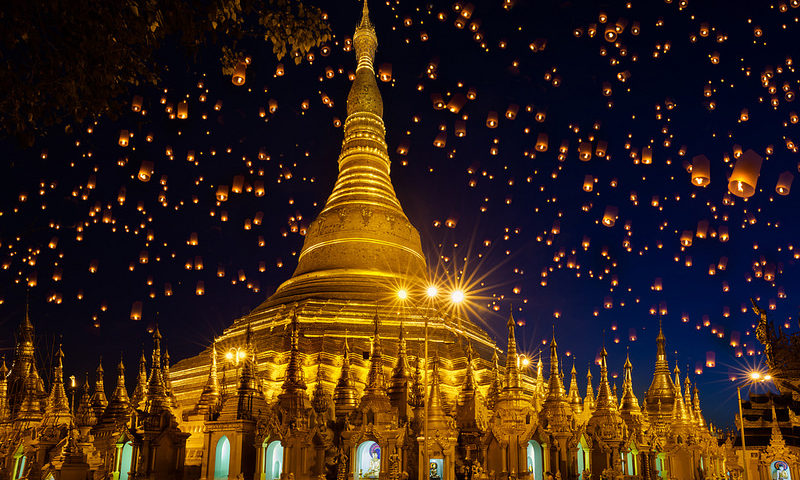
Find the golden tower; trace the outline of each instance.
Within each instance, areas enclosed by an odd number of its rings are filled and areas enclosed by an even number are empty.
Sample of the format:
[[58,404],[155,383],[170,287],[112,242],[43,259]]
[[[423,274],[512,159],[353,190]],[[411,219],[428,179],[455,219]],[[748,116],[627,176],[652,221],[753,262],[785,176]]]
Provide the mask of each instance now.
[[[276,292],[251,312],[235,320],[204,352],[170,366],[170,379],[183,421],[181,428],[188,432],[203,426],[196,407],[213,368],[220,371],[220,392],[235,391],[236,357],[245,344],[246,330],[250,330],[255,370],[265,400],[276,401],[288,374],[308,379],[308,392],[321,389],[331,395],[338,411],[343,398],[360,398],[368,381],[370,366],[368,359],[377,314],[383,346],[382,376],[389,379],[399,356],[401,323],[408,352],[416,356],[424,340],[424,325],[428,324],[430,358],[438,354],[441,393],[445,402],[454,404],[467,374],[467,347],[471,343],[475,356],[472,367],[481,395],[487,392],[495,343],[484,330],[466,318],[459,318],[445,303],[423,299],[429,276],[418,233],[405,214],[392,186],[382,102],[373,65],[378,40],[365,2],[353,39],[357,62],[356,73],[347,98],[347,115],[344,125],[344,137],[338,161],[338,177],[323,209],[309,226],[294,275],[278,287]],[[203,448],[203,435],[192,435],[187,443],[187,467],[198,461]],[[398,302],[397,292],[401,287],[409,291],[409,300]],[[215,347],[220,365],[214,367],[211,354]],[[298,338],[290,339],[295,330]]]

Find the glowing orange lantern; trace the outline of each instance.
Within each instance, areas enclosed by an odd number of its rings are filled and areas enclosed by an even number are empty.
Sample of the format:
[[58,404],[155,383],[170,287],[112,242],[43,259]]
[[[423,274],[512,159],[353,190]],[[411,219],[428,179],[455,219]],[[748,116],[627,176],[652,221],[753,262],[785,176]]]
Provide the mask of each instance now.
[[793,175],[790,171],[786,171],[780,174],[776,187],[776,192],[781,195],[788,195],[790,192],[791,185],[793,181]]
[[748,149],[736,162],[728,184],[728,190],[735,195],[744,198],[750,197],[754,194],[762,163],[763,158],[756,153],[752,149]]

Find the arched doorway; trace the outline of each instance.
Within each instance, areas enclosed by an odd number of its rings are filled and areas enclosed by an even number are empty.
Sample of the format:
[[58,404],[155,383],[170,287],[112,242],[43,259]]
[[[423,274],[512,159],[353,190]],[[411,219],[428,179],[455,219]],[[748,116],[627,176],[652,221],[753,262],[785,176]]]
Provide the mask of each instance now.
[[535,440],[530,440],[527,445],[527,470],[533,474],[533,480],[543,480],[543,472],[542,449],[541,445]]
[[791,480],[791,474],[789,466],[785,461],[780,460],[772,462],[770,470],[771,470],[771,480]]
[[373,441],[367,441],[360,444],[356,451],[356,460],[355,465],[354,480],[371,479],[378,479],[381,471],[381,450],[379,445]]
[[120,454],[119,473],[119,480],[128,480],[131,468],[132,454],[133,450],[131,442],[129,440],[123,444]]
[[268,480],[275,480],[280,479],[280,477],[283,472],[282,468],[283,460],[283,447],[278,439],[269,443],[266,449],[265,460],[265,478]]
[[214,480],[227,480],[229,475],[230,455],[230,442],[226,436],[222,436],[217,443],[215,451],[214,474]]
[[578,478],[581,480],[589,480],[585,478],[583,472],[590,468],[589,455],[589,451],[588,444],[584,436],[581,436],[578,443],[577,454],[577,460]]

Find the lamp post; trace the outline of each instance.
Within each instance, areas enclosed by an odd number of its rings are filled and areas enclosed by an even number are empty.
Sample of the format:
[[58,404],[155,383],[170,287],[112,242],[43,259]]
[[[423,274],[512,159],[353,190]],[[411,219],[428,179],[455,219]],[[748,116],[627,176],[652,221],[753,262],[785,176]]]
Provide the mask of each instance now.
[[[749,480],[749,476],[746,463],[746,447],[744,425],[741,391],[741,386],[737,386],[738,403],[740,415],[740,427],[742,442],[742,457],[744,472],[744,476],[745,480]],[[749,382],[752,383],[758,382],[760,383],[770,381],[772,378],[770,374],[763,374],[758,371],[753,371],[749,373]]]
[[[429,382],[428,368],[429,356],[429,320],[430,316],[427,312],[422,312],[424,320],[424,357],[425,367],[423,381],[424,396],[423,397],[424,421],[423,425],[424,437],[423,453],[425,460],[424,472],[430,466],[429,443]],[[437,315],[441,313],[437,302],[439,293],[439,289],[434,285],[430,285],[425,289],[425,294],[428,300],[432,302]],[[459,289],[455,289],[450,292],[450,300],[453,305],[461,304],[465,299],[465,295],[463,291]],[[397,290],[397,296],[400,301],[404,301],[408,299],[408,291],[404,289]]]

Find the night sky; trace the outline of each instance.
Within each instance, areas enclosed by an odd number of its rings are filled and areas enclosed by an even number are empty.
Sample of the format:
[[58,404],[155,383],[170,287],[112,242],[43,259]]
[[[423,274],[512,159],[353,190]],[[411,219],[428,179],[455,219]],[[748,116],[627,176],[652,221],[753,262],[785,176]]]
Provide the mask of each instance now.
[[[799,235],[797,191],[780,196],[775,189],[782,172],[798,173],[798,113],[798,2],[702,1],[571,2],[494,0],[459,3],[371,2],[379,43],[376,64],[391,67],[391,81],[380,81],[394,186],[410,220],[420,231],[432,271],[459,276],[467,287],[471,316],[504,346],[507,313],[513,304],[520,350],[533,356],[555,329],[567,379],[574,356],[583,393],[587,366],[594,363],[604,339],[618,386],[627,349],[634,363],[634,390],[641,403],[652,374],[659,311],[662,315],[670,361],[699,384],[704,415],[717,425],[733,425],[736,391],[731,376],[763,362],[748,298],[755,297],[786,333],[797,333]],[[358,2],[324,2],[335,38],[300,64],[273,58],[271,44],[248,44],[251,61],[244,86],[233,85],[214,54],[185,59],[177,48],[162,52],[170,66],[158,87],[131,90],[143,99],[143,107],[66,134],[57,130],[26,149],[7,139],[0,144],[0,319],[7,362],[13,353],[14,331],[29,303],[41,355],[40,372],[48,379],[53,346],[63,334],[66,375],[92,370],[103,354],[108,383],[121,350],[130,371],[143,345],[150,349],[148,330],[157,321],[174,361],[196,354],[237,317],[255,307],[292,274],[307,226],[321,209],[334,184],[354,55],[347,46],[360,12]],[[728,181],[739,152],[750,149],[763,158],[755,194],[747,200],[728,193]],[[689,169],[698,154],[710,160],[710,185],[694,187]],[[153,175],[146,183],[137,177],[143,162],[152,162]],[[189,109],[187,119],[171,118],[178,105],[184,99]],[[605,211],[617,210],[613,227],[601,223]],[[605,29],[617,24],[616,41],[607,41]],[[218,185],[228,186],[227,201],[217,200]],[[120,146],[121,129],[132,135],[127,146]],[[547,134],[546,152],[536,148],[542,133]],[[709,353],[715,355],[715,367],[706,366]],[[130,318],[141,304],[141,321]],[[681,245],[686,231],[692,246]]]

